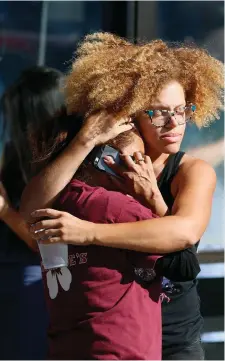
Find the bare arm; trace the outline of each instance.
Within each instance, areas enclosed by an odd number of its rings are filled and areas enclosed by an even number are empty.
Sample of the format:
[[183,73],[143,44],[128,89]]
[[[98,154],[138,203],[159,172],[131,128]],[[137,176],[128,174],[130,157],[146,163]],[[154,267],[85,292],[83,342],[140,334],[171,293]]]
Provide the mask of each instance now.
[[6,212],[1,218],[4,223],[7,224],[10,229],[22,240],[34,251],[37,251],[37,242],[31,237],[27,224],[19,213],[19,212],[14,209],[11,207],[9,207]]
[[172,215],[157,219],[130,224],[102,225],[96,225],[95,230],[94,243],[100,245],[157,253],[168,253],[188,248],[195,244],[202,236],[205,231],[209,221],[211,213],[212,201],[216,183],[216,175],[214,170],[206,163],[200,160],[196,160],[190,163],[182,165],[178,175],[177,184],[178,190],[172,210]]
[[94,147],[94,143],[82,143],[76,137],[63,152],[52,162],[37,175],[33,177],[25,189],[22,195],[20,208],[20,212],[24,218],[29,222],[32,220],[30,216],[31,212],[39,208],[51,206],[56,198],[63,188],[67,185],[74,175],[82,162]]
[[7,192],[6,191],[1,181],[0,183],[0,220],[4,222],[7,226],[33,250],[37,250],[37,243],[31,236],[28,228],[27,225],[22,217],[17,210],[12,207],[8,198]]
[[181,166],[176,178],[176,183],[177,193],[172,211],[172,215],[160,218],[130,223],[110,224],[96,224],[81,220],[67,213],[54,210],[39,210],[33,213],[35,217],[49,217],[53,219],[37,222],[32,228],[33,233],[35,230],[46,229],[35,236],[38,237],[51,236],[47,243],[56,242],[62,242],[74,244],[92,244],[111,247],[127,249],[158,254],[159,253],[167,253],[181,250],[193,246],[202,236],[206,228],[210,218],[213,194],[216,183],[216,176],[214,171],[206,162],[199,160],[195,160]]

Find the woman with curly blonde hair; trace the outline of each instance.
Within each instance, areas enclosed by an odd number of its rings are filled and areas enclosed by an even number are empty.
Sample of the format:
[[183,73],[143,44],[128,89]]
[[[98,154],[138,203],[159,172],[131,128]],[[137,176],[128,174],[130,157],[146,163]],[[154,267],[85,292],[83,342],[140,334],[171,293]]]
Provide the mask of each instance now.
[[[154,253],[163,253],[174,252],[197,245],[205,230],[210,218],[212,201],[216,183],[215,171],[204,161],[190,157],[180,150],[187,122],[192,121],[200,128],[219,118],[219,113],[223,104],[223,65],[204,50],[196,47],[188,47],[181,44],[167,44],[159,39],[145,44],[133,44],[112,34],[98,33],[87,36],[78,48],[76,58],[66,80],[65,90],[69,112],[79,114],[86,119],[81,130],[62,153],[31,181],[24,193],[22,203],[22,211],[28,222],[36,220],[29,215],[35,210],[33,217],[49,217],[50,219],[37,222],[32,228],[31,232],[36,232],[36,239],[47,238],[46,243],[63,242],[75,245],[95,245]],[[133,223],[109,224],[97,224],[78,219],[67,213],[50,209],[42,209],[52,205],[55,198],[75,174],[79,166],[95,146],[106,142],[126,130],[122,119],[130,117],[140,131],[145,143],[145,155],[138,153],[121,155],[125,165],[121,168],[111,159],[106,157],[105,162],[122,176],[122,181],[115,180],[116,187],[126,194],[129,193],[141,203],[153,210],[161,218]],[[163,320],[163,359],[204,359],[200,340],[202,322],[199,300],[196,287],[196,280],[184,283],[174,282],[164,279],[162,296]],[[38,197],[34,192],[38,188]]]

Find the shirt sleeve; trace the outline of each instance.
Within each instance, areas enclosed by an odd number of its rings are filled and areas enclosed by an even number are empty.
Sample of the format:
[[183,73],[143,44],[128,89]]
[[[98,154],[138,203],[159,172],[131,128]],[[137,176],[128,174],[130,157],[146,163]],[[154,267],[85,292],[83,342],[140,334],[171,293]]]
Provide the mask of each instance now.
[[156,268],[158,272],[160,272],[164,276],[172,281],[178,282],[194,280],[200,272],[200,268],[196,252],[196,247],[194,246],[192,247],[181,251],[168,254],[158,260],[157,259],[157,264]]

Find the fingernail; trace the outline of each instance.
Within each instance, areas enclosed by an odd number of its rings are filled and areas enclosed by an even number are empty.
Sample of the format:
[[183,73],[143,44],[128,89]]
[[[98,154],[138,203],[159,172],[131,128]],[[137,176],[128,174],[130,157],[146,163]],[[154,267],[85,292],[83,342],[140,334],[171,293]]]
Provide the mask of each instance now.
[[109,162],[110,161],[110,157],[108,156],[104,156],[103,159],[105,162]]

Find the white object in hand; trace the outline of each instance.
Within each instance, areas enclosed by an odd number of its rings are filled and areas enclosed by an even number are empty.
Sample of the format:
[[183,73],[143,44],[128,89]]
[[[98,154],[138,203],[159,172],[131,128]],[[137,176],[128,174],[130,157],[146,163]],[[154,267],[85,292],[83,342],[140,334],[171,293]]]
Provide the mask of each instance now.
[[55,244],[43,244],[38,242],[38,245],[40,252],[42,260],[43,266],[46,270],[69,266],[68,265],[68,245],[59,243]]

